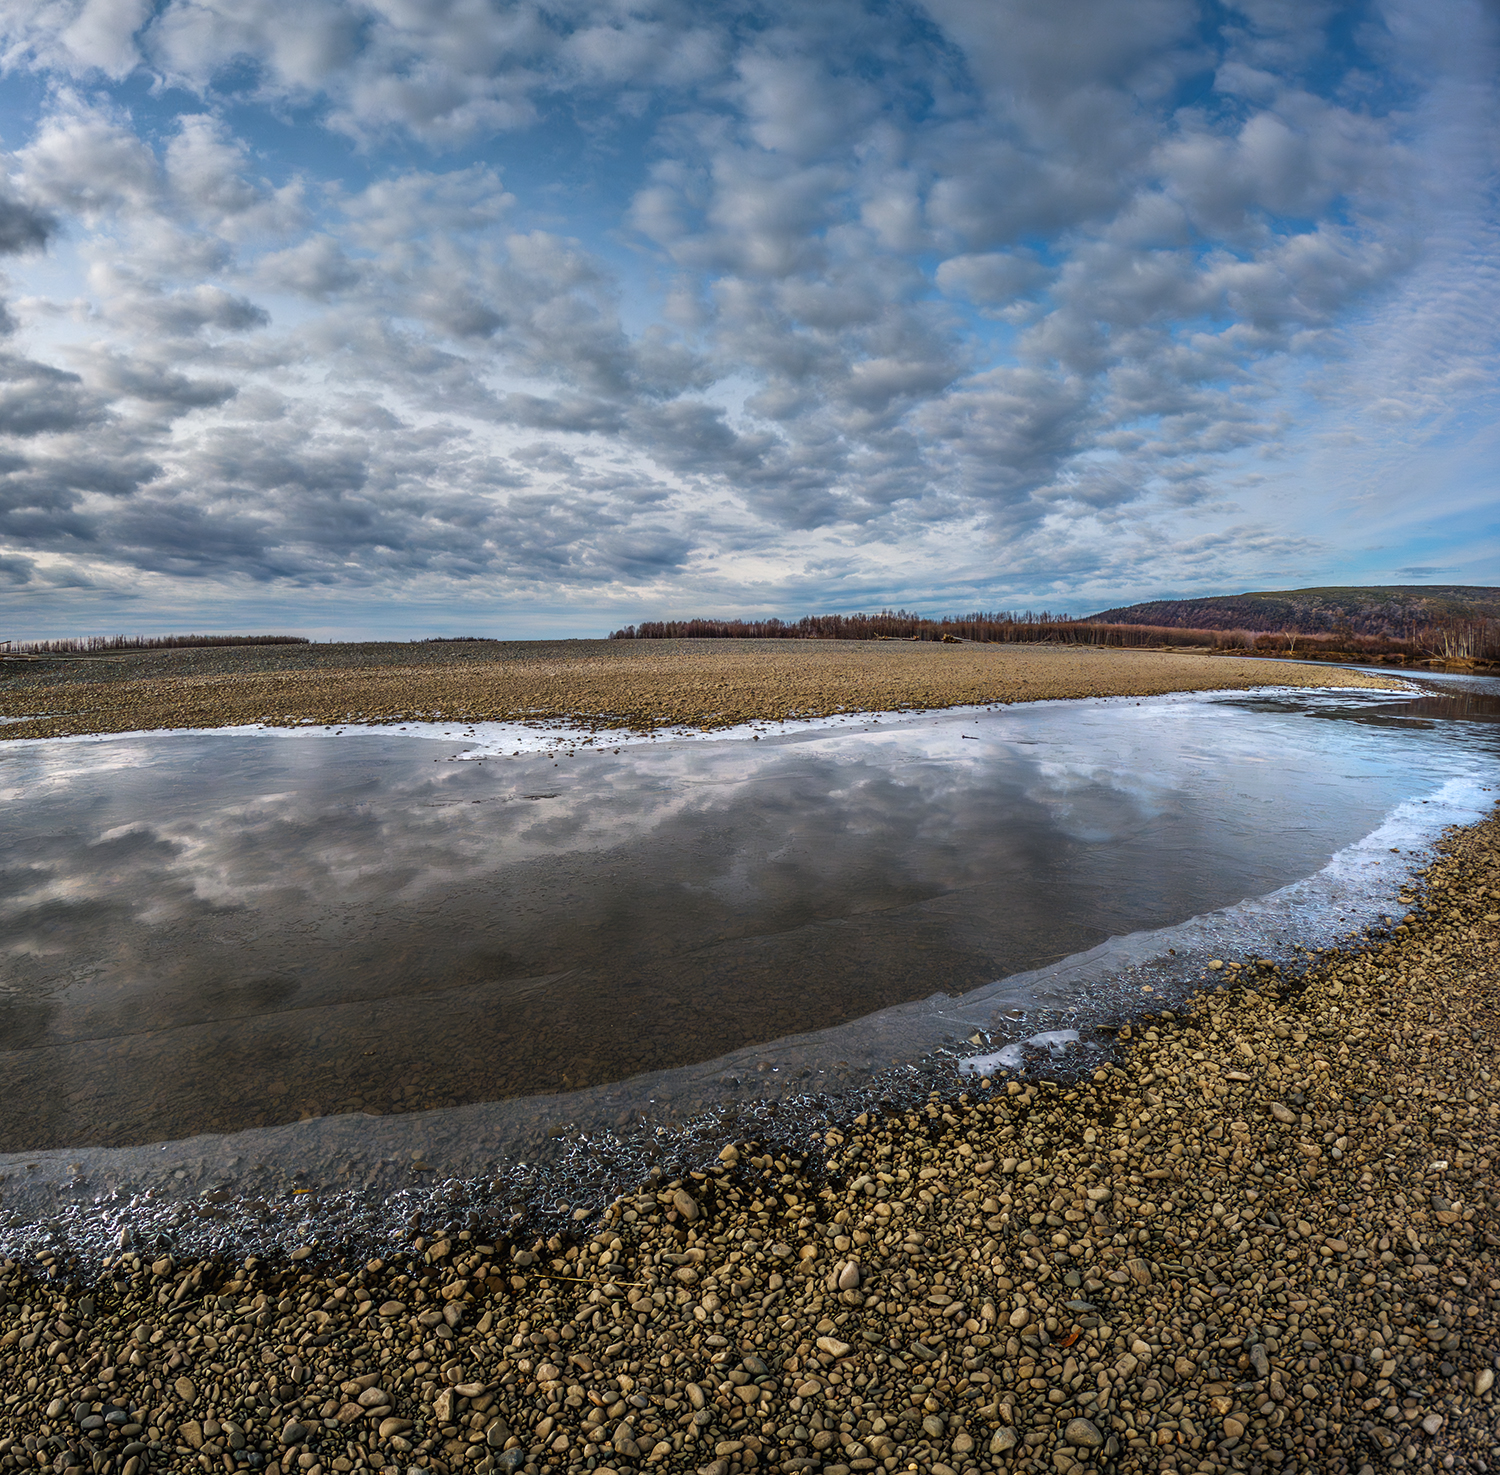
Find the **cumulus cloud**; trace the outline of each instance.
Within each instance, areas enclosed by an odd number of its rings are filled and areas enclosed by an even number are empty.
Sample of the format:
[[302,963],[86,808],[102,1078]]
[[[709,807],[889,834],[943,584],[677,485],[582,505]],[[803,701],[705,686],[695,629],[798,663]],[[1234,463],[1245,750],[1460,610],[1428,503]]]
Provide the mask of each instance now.
[[256,282],[266,290],[291,292],[318,301],[325,301],[334,294],[355,286],[362,279],[358,267],[351,261],[338,241],[327,234],[318,234],[281,251],[266,253],[257,263],[255,274]]
[[0,371],[0,577],[16,590],[55,585],[317,591],[319,598],[444,599],[480,587],[493,599],[683,610],[685,602],[1087,602],[1332,572],[1347,540],[1341,518],[1372,515],[1374,467],[1441,451],[1460,504],[1478,485],[1474,430],[1490,413],[1500,335],[1494,274],[1496,19],[1469,0],[1385,0],[1349,18],[1332,3],[927,0],[920,6],[762,4],[756,10],[671,0],[529,3],[50,0],[0,8],[0,49],[45,98],[2,160],[0,244],[12,285]]

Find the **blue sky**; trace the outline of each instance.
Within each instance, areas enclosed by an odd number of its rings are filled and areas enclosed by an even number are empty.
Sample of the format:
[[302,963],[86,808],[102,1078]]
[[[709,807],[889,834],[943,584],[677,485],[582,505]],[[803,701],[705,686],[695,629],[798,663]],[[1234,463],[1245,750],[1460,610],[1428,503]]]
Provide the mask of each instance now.
[[1141,599],[1330,583],[1499,582],[1497,349],[1500,345],[1500,21],[1481,0],[1249,0],[1237,5],[1148,0],[705,3],[597,0],[0,0],[0,244],[6,331],[0,350],[0,636],[258,628],[329,635],[594,634],[639,618],[904,606],[935,612],[1027,606],[1081,612]]

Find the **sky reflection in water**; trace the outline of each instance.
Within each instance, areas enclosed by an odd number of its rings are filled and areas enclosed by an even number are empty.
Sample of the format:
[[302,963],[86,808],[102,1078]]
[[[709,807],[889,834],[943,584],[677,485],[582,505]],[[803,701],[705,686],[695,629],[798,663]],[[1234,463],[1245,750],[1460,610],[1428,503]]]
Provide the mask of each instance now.
[[1493,767],[1492,730],[1427,697],[1411,702],[1303,695],[1047,705],[796,737],[453,763],[457,745],[407,737],[173,736],[0,751],[8,821],[1,842],[0,1151],[158,1141],[358,1111],[388,1113],[574,1090],[692,1063],[936,994],[957,995],[1124,934],[1168,925],[1293,882],[1375,827],[1398,801]]

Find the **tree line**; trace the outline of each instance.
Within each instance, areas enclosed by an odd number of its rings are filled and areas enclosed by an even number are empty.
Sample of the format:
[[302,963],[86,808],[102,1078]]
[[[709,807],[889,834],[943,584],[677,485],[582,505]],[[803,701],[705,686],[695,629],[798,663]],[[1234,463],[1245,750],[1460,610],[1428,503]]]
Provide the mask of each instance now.
[[1198,628],[1086,620],[1046,611],[984,612],[934,619],[903,610],[806,616],[794,621],[699,618],[640,622],[611,632],[611,640],[692,639],[885,640],[991,643],[1042,643],[1126,648],[1165,647],[1242,650],[1291,655],[1349,654],[1362,658],[1500,658],[1500,621],[1440,622],[1399,636],[1342,629],[1309,633],[1294,629],[1274,631]]
[[173,635],[154,637],[131,637],[116,635],[34,641],[0,641],[0,648],[15,654],[83,654],[200,647],[289,645],[312,643],[305,637],[286,635]]

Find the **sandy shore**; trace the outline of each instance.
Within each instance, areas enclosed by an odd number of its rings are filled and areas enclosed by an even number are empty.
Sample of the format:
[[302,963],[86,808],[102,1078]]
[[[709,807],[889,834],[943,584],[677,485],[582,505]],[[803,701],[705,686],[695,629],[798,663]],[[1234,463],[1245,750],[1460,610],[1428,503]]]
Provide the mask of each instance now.
[[749,721],[1103,696],[1148,696],[1180,691],[1243,690],[1265,685],[1382,688],[1399,683],[1356,672],[1261,660],[1229,660],[1201,654],[1072,647],[876,642],[703,641],[569,641],[467,644],[338,645],[220,648],[5,663],[0,673],[0,739],[226,726],[453,721],[560,721],[591,729],[721,728]]
[[1001,1078],[906,1114],[857,1118],[776,1157],[754,1142],[727,1146],[716,1170],[647,1184],[570,1237],[513,1240],[437,1225],[388,1257],[361,1263],[318,1245],[285,1262],[179,1262],[144,1248],[120,1254],[101,1283],[84,1284],[63,1252],[37,1266],[0,1265],[0,1466],[175,1471],[666,1471],[1055,1471],[1488,1469],[1500,1462],[1495,1395],[1500,1268],[1492,1168],[1499,1148],[1500,821],[1451,836],[1402,926],[1358,952],[1311,955],[1300,979],[1247,959],[1225,959],[1224,986],[1123,1030],[1116,1060],[1079,1082]]

